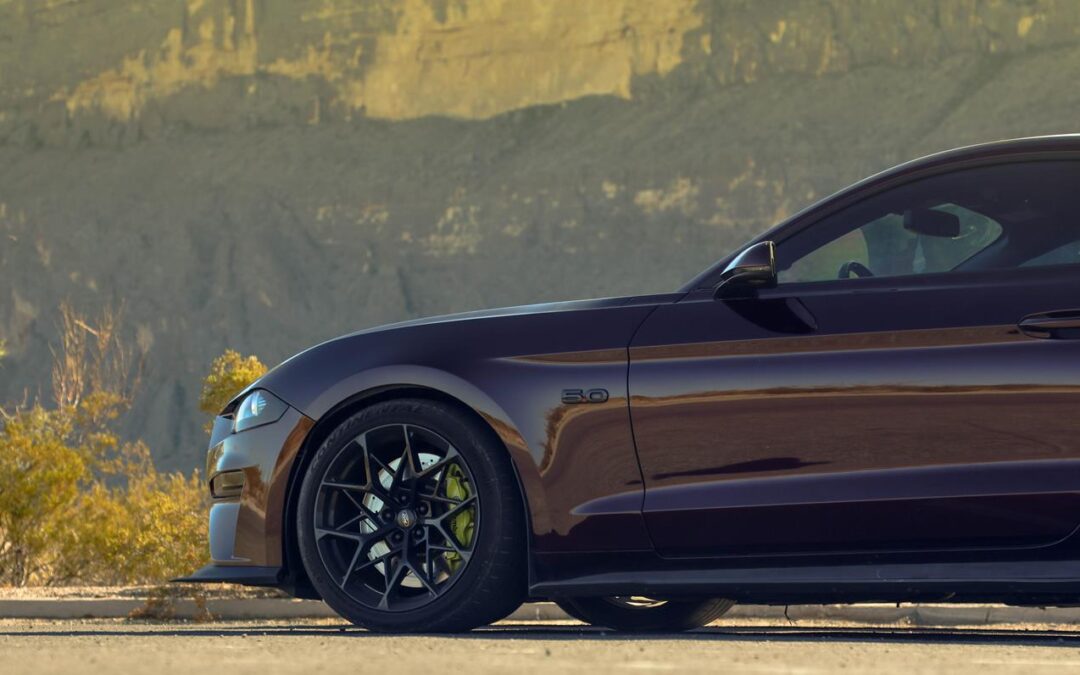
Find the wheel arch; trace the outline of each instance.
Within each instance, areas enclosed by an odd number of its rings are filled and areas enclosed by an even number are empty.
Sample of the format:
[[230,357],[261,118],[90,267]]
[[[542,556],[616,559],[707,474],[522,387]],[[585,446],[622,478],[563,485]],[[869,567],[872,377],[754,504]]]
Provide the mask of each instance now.
[[[444,391],[427,385],[409,384],[384,384],[354,393],[331,407],[319,417],[305,439],[292,465],[287,483],[282,532],[282,560],[285,566],[284,587],[297,597],[318,598],[318,594],[309,582],[300,555],[296,528],[298,500],[301,485],[313,455],[330,433],[347,418],[368,407],[386,401],[416,398],[442,402],[475,421],[510,458],[524,512],[526,557],[529,567],[527,578],[531,586],[533,578],[532,570],[531,539],[533,515],[537,508],[543,508],[538,479],[530,481],[531,474],[536,472],[536,466],[529,461],[523,467],[520,454],[512,452],[507,440],[509,434],[511,443],[520,436],[514,428],[506,429],[506,416],[494,420],[491,413],[483,414],[467,402]],[[527,487],[531,482],[533,489]]]

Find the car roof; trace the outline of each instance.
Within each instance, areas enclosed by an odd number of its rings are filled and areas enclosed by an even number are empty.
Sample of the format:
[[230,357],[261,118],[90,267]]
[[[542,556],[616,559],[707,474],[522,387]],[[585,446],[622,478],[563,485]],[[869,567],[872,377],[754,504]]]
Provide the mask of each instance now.
[[689,281],[679,291],[685,292],[710,285],[708,281],[725,265],[747,246],[772,238],[780,231],[816,212],[880,184],[902,179],[906,176],[941,167],[1009,158],[1023,158],[1038,159],[1057,152],[1080,152],[1080,133],[1024,137],[963,146],[915,158],[871,175],[845,187],[817,201],[764,232],[718,261]]
[[857,182],[822,200],[818,204],[828,201],[835,197],[866,185],[932,167],[966,162],[972,160],[979,160],[1008,157],[1018,155],[1040,155],[1045,153],[1069,151],[1080,151],[1080,134],[1064,134],[1011,139],[964,146],[931,154],[910,160],[872,175]]

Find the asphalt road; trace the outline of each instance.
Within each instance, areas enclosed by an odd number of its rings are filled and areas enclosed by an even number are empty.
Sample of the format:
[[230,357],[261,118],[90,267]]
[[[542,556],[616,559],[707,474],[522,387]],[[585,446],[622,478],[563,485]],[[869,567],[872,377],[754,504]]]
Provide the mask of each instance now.
[[333,622],[259,622],[191,624],[153,624],[117,620],[57,621],[0,620],[0,671],[7,675],[108,673],[240,675],[278,673],[420,673],[442,675],[485,673],[723,672],[728,673],[950,673],[1042,673],[1080,671],[1080,632],[1054,626],[930,629],[848,627],[818,623],[721,623],[687,635],[619,636],[574,624],[503,624],[462,636],[380,636]]

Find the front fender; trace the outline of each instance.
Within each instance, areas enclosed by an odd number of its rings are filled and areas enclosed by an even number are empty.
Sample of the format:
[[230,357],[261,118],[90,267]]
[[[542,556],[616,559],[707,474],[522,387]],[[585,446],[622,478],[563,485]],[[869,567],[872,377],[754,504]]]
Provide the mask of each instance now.
[[305,415],[318,421],[342,404],[351,401],[360,400],[384,391],[417,388],[432,390],[456,400],[482,417],[507,449],[514,464],[535,530],[549,531],[551,527],[547,498],[538,469],[518,424],[491,396],[460,376],[433,367],[414,365],[392,365],[373,368],[346,376],[329,384],[320,395],[300,409]]
[[[627,385],[628,345],[631,335],[654,307],[658,298],[626,298],[570,304],[540,311],[518,311],[400,326],[349,335],[304,351],[268,373],[253,386],[268,389],[313,420],[322,420],[340,405],[361,399],[367,394],[418,387],[436,391],[462,403],[485,420],[510,453],[526,499],[532,533],[531,549],[535,554],[652,549],[639,509],[644,490],[630,426]],[[564,390],[601,391],[594,401],[566,400]]]

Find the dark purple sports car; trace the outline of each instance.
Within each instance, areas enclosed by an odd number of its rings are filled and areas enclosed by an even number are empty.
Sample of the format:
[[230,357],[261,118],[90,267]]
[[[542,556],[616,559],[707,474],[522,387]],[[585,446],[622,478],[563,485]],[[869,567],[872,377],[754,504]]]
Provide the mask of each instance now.
[[322,598],[350,621],[382,631],[462,631],[503,618],[525,600],[550,599],[582,621],[623,630],[679,630],[705,625],[737,602],[776,604],[881,601],[994,602],[1030,605],[1080,604],[1080,135],[1019,140],[965,148],[917,160],[864,180],[790,218],[672,293],[502,309],[404,323],[340,337],[292,357],[245,390],[216,418],[208,456],[212,563],[189,579],[279,586],[298,596]]

